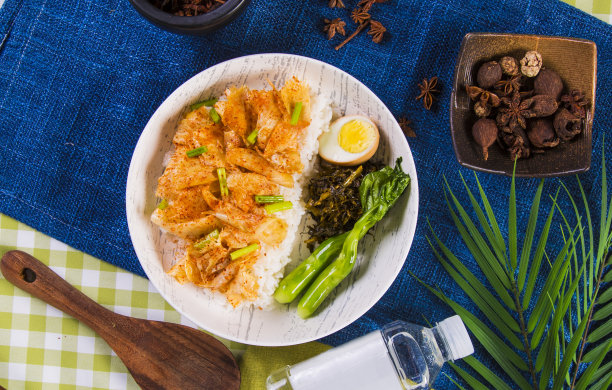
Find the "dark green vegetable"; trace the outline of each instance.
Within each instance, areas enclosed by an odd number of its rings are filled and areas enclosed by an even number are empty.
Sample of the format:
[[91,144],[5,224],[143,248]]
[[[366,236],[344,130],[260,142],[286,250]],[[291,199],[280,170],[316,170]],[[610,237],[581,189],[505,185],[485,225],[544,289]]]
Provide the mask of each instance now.
[[320,243],[331,237],[336,236],[351,229],[362,213],[362,209],[359,196],[359,188],[364,177],[369,173],[381,168],[381,164],[369,161],[356,168],[341,167],[327,163],[322,163],[318,174],[310,180],[308,187],[309,198],[306,203],[306,207],[315,223],[308,227],[308,233],[310,237],[306,242],[311,251]]
[[335,256],[339,253],[345,240],[349,233],[347,232],[340,235],[327,239],[320,245],[316,249],[310,256],[303,261],[291,272],[283,278],[274,294],[274,298],[280,303],[291,303],[330,261]]
[[353,269],[357,256],[358,241],[367,233],[369,229],[382,219],[389,209],[397,200],[408,186],[411,178],[401,168],[401,158],[398,158],[394,169],[387,166],[378,171],[368,174],[363,180],[359,190],[361,202],[364,212],[354,225],[353,229],[349,231],[338,257],[325,269],[321,273],[310,286],[299,302],[297,311],[301,318],[306,318],[313,314],[327,296]]

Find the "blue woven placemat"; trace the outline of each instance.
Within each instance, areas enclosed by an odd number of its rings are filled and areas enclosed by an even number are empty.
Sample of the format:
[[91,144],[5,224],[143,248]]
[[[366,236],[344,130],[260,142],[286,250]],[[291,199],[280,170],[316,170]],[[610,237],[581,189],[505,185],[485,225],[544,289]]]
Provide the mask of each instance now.
[[[456,163],[450,139],[448,113],[451,81],[461,39],[466,32],[481,31],[529,33],[578,37],[593,40],[598,46],[597,103],[593,130],[594,152],[592,170],[581,178],[594,206],[598,204],[601,139],[612,123],[612,27],[572,7],[554,0],[392,1],[376,5],[372,13],[390,31],[380,45],[371,42],[371,37],[362,33],[338,52],[332,49],[340,40],[328,41],[322,31],[322,18],[343,17],[352,32],[347,9],[328,9],[326,1],[253,1],[232,24],[205,37],[182,36],[162,31],[139,16],[126,0],[75,1],[6,0],[0,14],[0,113],[0,211],[78,249],[143,276],[143,272],[132,249],[125,216],[125,183],[132,151],[147,120],[162,101],[185,80],[213,64],[242,55],[264,52],[294,53],[323,60],[354,75],[381,97],[395,115],[404,114],[410,118],[419,137],[409,140],[419,173],[420,213],[416,237],[402,273],[384,298],[356,323],[323,340],[336,345],[397,318],[423,323],[421,315],[438,322],[451,312],[415,283],[408,270],[452,293],[454,284],[433,258],[425,238],[427,217],[451,248],[469,257],[457,238],[442,196],[442,174],[457,188],[460,184],[457,170],[468,173]],[[495,210],[506,211],[509,178],[484,174],[480,176]],[[438,75],[443,89],[431,113],[414,100],[419,80]],[[526,216],[537,180],[518,180],[519,220]],[[344,0],[350,10],[358,0]],[[467,303],[460,293],[455,298],[462,303]],[[553,188],[554,180],[548,180],[547,190]],[[571,180],[570,189],[577,189]]]

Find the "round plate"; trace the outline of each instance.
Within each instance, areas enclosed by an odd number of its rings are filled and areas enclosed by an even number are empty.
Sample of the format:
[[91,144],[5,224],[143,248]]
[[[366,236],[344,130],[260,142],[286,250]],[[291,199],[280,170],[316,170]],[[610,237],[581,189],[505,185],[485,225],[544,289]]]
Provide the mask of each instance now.
[[[393,116],[378,97],[354,77],[328,64],[305,57],[283,54],[258,54],[226,61],[203,71],[183,84],[164,101],[148,122],[136,146],[129,169],[126,194],[127,217],[131,238],[138,258],[149,279],[167,301],[177,310],[205,330],[222,337],[247,344],[271,346],[293,345],[321,338],[339,330],[356,320],[375,304],[388,289],[403,266],[415,233],[418,210],[418,187],[416,170],[410,149],[405,137]],[[411,177],[411,185],[388,213],[360,243],[358,260],[350,276],[339,285],[313,317],[303,320],[296,313],[297,302],[268,311],[251,306],[232,310],[224,305],[207,290],[190,284],[182,285],[165,273],[173,259],[173,241],[148,219],[158,203],[155,194],[158,178],[163,172],[163,159],[169,148],[178,123],[190,104],[214,96],[219,96],[231,85],[246,85],[251,88],[270,89],[268,81],[279,87],[292,75],[309,84],[312,92],[330,98],[335,114],[363,114],[373,119],[380,129],[380,146],[375,157],[394,167],[397,156],[403,158],[402,167]],[[307,236],[299,233],[289,269],[308,255],[303,242]]]

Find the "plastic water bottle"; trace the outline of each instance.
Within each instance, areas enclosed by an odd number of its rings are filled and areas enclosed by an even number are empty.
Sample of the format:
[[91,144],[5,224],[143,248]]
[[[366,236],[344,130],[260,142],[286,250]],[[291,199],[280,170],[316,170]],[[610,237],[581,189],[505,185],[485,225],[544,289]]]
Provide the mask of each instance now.
[[474,349],[465,326],[459,316],[453,316],[438,323],[432,329],[400,321],[396,321],[386,325],[380,330],[375,331],[295,365],[273,372],[267,379],[267,390],[327,390],[348,389],[403,390],[429,389],[446,361],[460,359],[473,353]]

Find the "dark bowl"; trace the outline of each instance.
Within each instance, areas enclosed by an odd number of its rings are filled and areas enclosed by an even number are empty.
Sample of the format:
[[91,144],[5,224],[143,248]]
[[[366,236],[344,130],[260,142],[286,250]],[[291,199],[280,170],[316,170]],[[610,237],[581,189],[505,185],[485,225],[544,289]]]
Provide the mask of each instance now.
[[244,8],[248,4],[249,0],[228,0],[223,4],[215,9],[205,14],[194,16],[177,16],[163,11],[151,4],[149,0],[129,0],[132,5],[141,15],[154,24],[161,28],[174,33],[196,35],[203,34],[218,29],[233,20]]
[[556,147],[539,154],[532,153],[531,157],[518,160],[516,166],[516,176],[531,177],[550,177],[574,174],[586,171],[590,168],[592,148],[592,126],[595,102],[597,56],[595,43],[587,40],[572,38],[545,36],[487,33],[468,33],[463,39],[456,66],[450,108],[450,123],[453,146],[457,160],[461,165],[475,170],[511,176],[514,164],[508,152],[495,143],[489,148],[488,160],[484,160],[482,150],[472,137],[471,128],[477,118],[471,109],[473,105],[465,90],[465,85],[475,85],[475,74],[482,63],[493,60],[498,60],[507,54],[520,60],[526,51],[535,50],[542,54],[543,67],[553,70],[559,74],[564,83],[564,93],[574,89],[581,90],[590,103],[582,133],[567,142],[562,142]]

